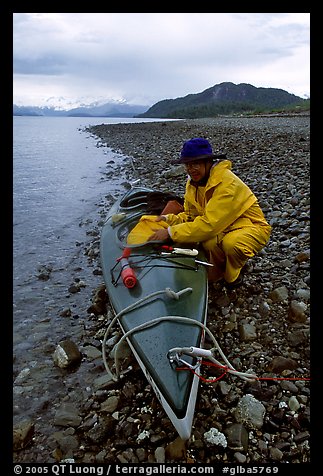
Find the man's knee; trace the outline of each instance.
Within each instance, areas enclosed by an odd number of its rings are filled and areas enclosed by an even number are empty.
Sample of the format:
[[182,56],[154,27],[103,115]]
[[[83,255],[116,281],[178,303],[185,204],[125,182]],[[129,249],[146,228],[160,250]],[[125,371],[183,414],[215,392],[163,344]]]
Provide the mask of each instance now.
[[224,239],[222,243],[222,247],[224,252],[226,256],[230,256],[235,257],[240,260],[246,260],[252,257],[256,254],[256,250],[251,246],[250,239],[249,241],[237,236],[238,237],[228,237],[228,239]]
[[246,260],[251,257],[254,256],[255,253],[246,246],[244,244],[238,243],[230,243],[230,245],[226,247],[225,248],[225,252],[226,256],[231,256],[235,257],[240,260]]

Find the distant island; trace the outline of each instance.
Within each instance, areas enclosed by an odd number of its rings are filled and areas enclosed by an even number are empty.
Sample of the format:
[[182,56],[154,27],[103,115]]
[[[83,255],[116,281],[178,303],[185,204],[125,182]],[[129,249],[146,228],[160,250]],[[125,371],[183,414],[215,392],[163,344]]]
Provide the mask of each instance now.
[[97,106],[90,105],[88,106],[84,106],[67,110],[59,109],[52,107],[23,106],[13,105],[13,116],[29,116],[74,117],[135,117],[136,115],[146,111],[149,106],[145,105],[132,105],[124,103],[120,104],[112,103],[107,103]]
[[95,105],[84,106],[68,110],[56,109],[52,107],[38,107],[13,105],[13,115],[17,116],[90,117],[125,117],[148,118],[190,119],[228,115],[241,115],[268,113],[298,113],[310,110],[310,99],[304,99],[281,89],[256,87],[246,83],[236,84],[229,82],[224,82],[213,86],[201,92],[174,99],[164,99],[151,106],[145,105],[132,105],[125,103],[107,103],[99,106]]
[[191,118],[214,117],[223,115],[250,114],[277,112],[299,112],[303,110],[309,110],[310,106],[310,100],[299,97],[281,89],[256,87],[249,84],[242,83],[237,85],[230,82],[225,82],[209,88],[200,93],[189,95],[175,99],[166,99],[158,102],[145,112],[138,115],[137,117],[162,118]]

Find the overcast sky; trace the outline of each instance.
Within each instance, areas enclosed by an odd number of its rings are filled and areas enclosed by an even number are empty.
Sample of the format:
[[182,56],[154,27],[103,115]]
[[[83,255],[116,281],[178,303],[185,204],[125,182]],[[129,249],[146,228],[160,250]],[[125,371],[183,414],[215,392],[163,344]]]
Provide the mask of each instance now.
[[13,20],[13,103],[20,105],[51,106],[68,108],[83,104],[108,102],[112,100],[125,101],[132,104],[151,105],[163,99],[180,97],[193,93],[198,93],[220,82],[248,83],[258,87],[280,88],[301,97],[310,97],[310,13],[13,13]]

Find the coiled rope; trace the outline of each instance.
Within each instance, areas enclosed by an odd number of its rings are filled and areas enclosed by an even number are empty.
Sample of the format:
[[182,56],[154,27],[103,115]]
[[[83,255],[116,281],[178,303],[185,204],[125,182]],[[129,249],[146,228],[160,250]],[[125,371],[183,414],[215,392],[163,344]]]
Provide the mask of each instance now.
[[[178,322],[191,325],[195,325],[203,329],[210,337],[214,345],[211,351],[217,350],[227,365],[227,371],[248,381],[258,379],[255,375],[245,372],[240,372],[234,369],[234,368],[225,355],[211,331],[202,323],[191,318],[180,316],[174,316],[172,315],[159,317],[146,322],[130,330],[123,335],[115,346],[115,352],[114,356],[116,372],[114,375],[108,365],[106,355],[106,340],[111,328],[120,317],[130,311],[140,306],[148,300],[153,298],[161,294],[165,294],[170,298],[178,300],[180,296],[188,292],[192,292],[192,288],[186,288],[180,291],[176,292],[167,287],[165,290],[162,290],[151,293],[135,302],[116,314],[106,330],[102,343],[102,355],[105,368],[108,374],[114,381],[118,381],[120,376],[120,369],[118,355],[119,348],[122,342],[133,333],[143,330],[156,325],[164,321],[169,321]],[[213,356],[210,360],[216,364],[222,366]]]

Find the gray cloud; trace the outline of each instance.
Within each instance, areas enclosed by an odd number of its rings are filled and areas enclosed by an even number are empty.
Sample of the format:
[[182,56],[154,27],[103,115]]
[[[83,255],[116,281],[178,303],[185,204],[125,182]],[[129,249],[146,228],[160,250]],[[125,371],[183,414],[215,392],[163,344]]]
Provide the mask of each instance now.
[[183,96],[190,93],[199,92],[222,81],[247,82],[256,86],[281,88],[298,95],[309,94],[309,14],[264,13],[109,13],[18,13],[13,15],[14,24],[13,31],[14,100],[21,103],[42,102],[55,95],[75,100],[79,97],[126,99],[133,102],[140,100],[142,104],[152,104],[162,99]]

